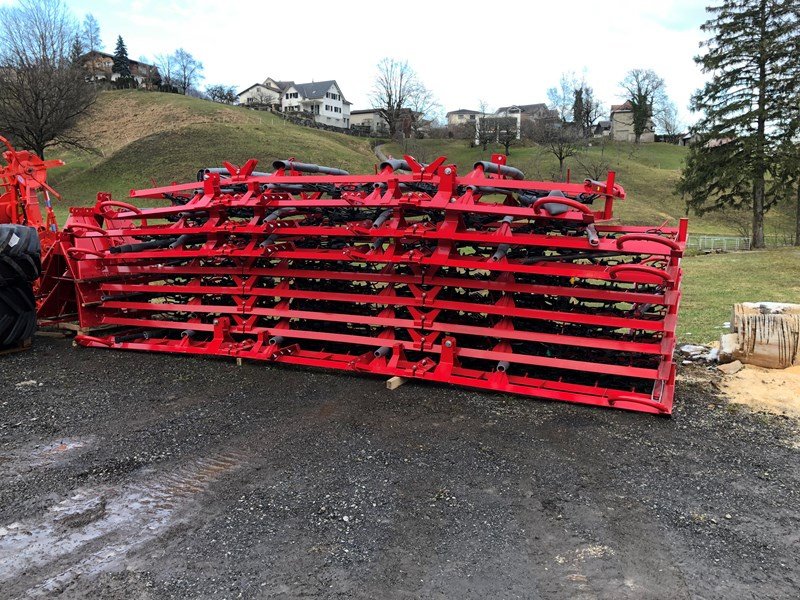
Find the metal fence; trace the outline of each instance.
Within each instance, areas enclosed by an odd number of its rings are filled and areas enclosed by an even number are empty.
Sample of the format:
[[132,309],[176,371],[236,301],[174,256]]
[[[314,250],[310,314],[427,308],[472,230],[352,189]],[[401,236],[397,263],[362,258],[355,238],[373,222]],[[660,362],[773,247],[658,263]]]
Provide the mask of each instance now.
[[[691,249],[699,251],[713,250],[730,251],[750,250],[751,246],[751,239],[747,237],[721,236],[712,236],[690,235],[687,244],[687,249]],[[794,241],[792,235],[786,234],[765,235],[765,240],[767,247],[773,247],[792,246]]]

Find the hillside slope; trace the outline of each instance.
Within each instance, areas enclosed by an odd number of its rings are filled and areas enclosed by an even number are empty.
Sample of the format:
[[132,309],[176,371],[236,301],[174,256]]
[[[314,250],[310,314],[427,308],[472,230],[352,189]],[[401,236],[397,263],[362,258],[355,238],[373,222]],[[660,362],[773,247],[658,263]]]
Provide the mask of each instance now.
[[62,158],[68,165],[52,171],[50,182],[63,196],[56,209],[60,216],[66,214],[66,206],[92,204],[98,191],[108,191],[123,200],[131,188],[150,187],[154,179],[159,184],[192,180],[200,167],[219,166],[224,159],[238,165],[250,158],[257,158],[261,169],[270,170],[274,159],[296,157],[301,161],[329,165],[355,172],[370,172],[376,160],[368,141],[350,136],[292,125],[271,114],[170,94],[129,91],[101,92],[96,104],[78,126],[78,133],[96,149],[93,153],[55,150],[47,158]]
[[[628,224],[659,225],[665,221],[675,224],[686,213],[684,200],[675,193],[675,186],[679,179],[687,148],[665,143],[656,143],[636,145],[631,143],[592,140],[592,146],[581,152],[580,156],[568,158],[566,162],[573,180],[581,180],[590,175],[585,167],[604,165],[617,173],[617,180],[625,189],[628,195],[626,200],[615,204],[615,215]],[[442,154],[457,165],[459,173],[467,173],[477,160],[487,160],[494,152],[503,153],[502,145],[490,145],[486,152],[479,148],[469,148],[466,140],[440,139],[410,140],[403,146],[393,142],[382,147],[387,154],[398,156],[408,153],[425,162],[431,161]],[[554,156],[537,146],[512,147],[508,163],[522,170],[529,179],[558,180],[558,162]],[[702,216],[690,215],[690,232],[694,235],[741,235],[740,223],[749,223],[750,216],[745,212],[737,215],[709,214]],[[768,235],[790,233],[793,223],[791,206],[774,208],[767,216],[766,230]]]

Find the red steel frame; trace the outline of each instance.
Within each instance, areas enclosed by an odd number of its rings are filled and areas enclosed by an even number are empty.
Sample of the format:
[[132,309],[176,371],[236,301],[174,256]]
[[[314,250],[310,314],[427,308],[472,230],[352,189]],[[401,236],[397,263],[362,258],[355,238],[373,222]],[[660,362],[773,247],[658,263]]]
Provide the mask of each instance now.
[[[143,209],[100,194],[94,208],[73,210],[58,243],[74,284],[81,326],[116,328],[113,333],[77,336],[84,346],[218,355],[414,378],[551,399],[661,414],[671,414],[676,370],[672,361],[687,224],[683,219],[677,228],[628,227],[611,223],[613,200],[626,197],[611,172],[605,182],[557,183],[516,179],[500,154],[490,163],[480,163],[462,178],[443,156],[429,166],[405,157],[410,173],[395,172],[389,163],[374,175],[308,175],[283,162],[273,174],[254,174],[255,160],[239,168],[226,163],[227,173],[209,172],[203,181],[131,192],[131,199],[182,198],[177,205]],[[537,200],[523,203],[523,194],[533,191]],[[590,199],[603,202],[598,211],[587,205]]]

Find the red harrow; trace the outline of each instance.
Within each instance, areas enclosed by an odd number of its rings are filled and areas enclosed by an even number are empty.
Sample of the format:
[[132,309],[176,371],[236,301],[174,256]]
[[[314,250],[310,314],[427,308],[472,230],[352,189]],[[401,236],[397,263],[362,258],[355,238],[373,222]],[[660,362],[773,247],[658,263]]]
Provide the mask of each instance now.
[[[460,177],[443,156],[427,166],[409,158],[384,162],[376,175],[352,175],[340,170],[288,161],[275,161],[273,173],[255,173],[256,161],[200,171],[197,182],[131,192],[132,200],[149,200],[137,206],[100,194],[94,208],[74,208],[58,243],[74,284],[81,327],[103,332],[76,337],[79,344],[90,347],[216,355],[413,378],[530,396],[667,415],[672,410],[675,370],[672,360],[687,223],[683,219],[678,228],[625,227],[611,223],[613,200],[626,197],[611,172],[605,182],[555,183],[528,181],[499,154]],[[151,199],[169,200],[170,206],[153,207]]]

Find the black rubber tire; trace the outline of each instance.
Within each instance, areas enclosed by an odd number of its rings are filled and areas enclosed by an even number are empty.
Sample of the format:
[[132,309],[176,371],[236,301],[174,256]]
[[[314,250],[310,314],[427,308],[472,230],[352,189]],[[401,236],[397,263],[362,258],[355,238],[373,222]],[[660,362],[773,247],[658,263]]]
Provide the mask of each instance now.
[[36,328],[36,303],[31,284],[22,282],[0,287],[0,348],[16,345],[32,336]]
[[41,247],[38,233],[35,228],[13,224],[0,224],[0,285],[16,282],[32,282],[41,275]]

